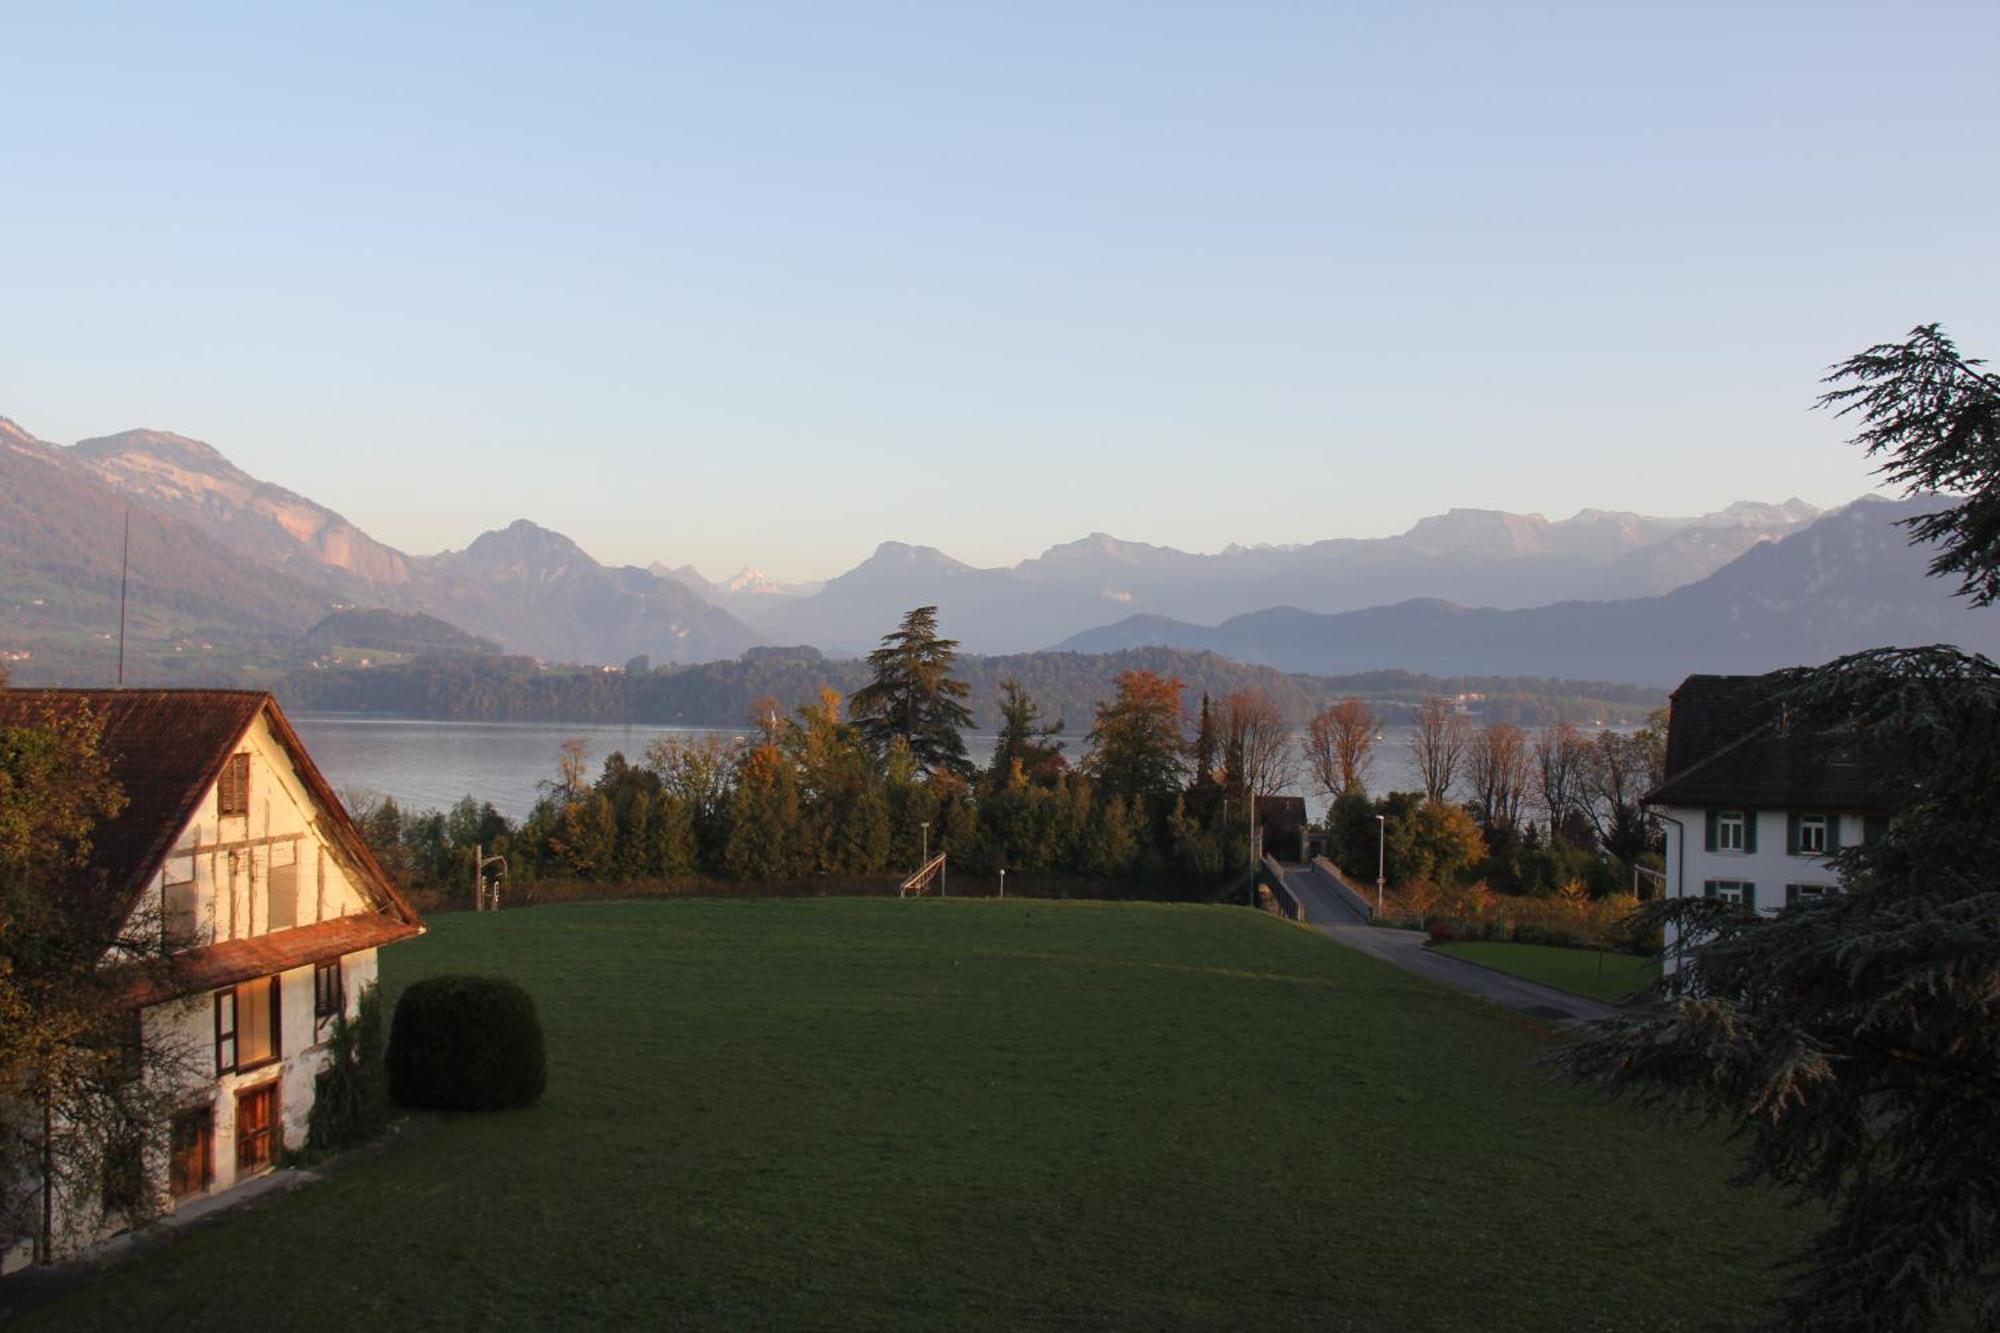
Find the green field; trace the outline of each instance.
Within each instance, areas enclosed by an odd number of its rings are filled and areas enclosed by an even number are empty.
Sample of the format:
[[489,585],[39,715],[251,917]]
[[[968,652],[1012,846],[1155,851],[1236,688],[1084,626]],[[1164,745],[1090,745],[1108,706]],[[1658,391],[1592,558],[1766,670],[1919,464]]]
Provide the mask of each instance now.
[[38,1329],[789,1327],[1017,1328],[1619,1329],[1742,1328],[1775,1286],[1765,1258],[1805,1224],[1769,1196],[1729,1189],[1726,1149],[1552,1084],[1534,1064],[1548,1039],[1518,1019],[1365,958],[1273,917],[1229,908],[1074,903],[817,899],[598,903],[436,919],[431,936],[384,953],[388,989],[441,969],[505,972],[538,996],[551,1049],[551,1091],[538,1108],[428,1120],[403,1144],[288,1197],[195,1231],[20,1323]]
[[1660,979],[1659,959],[1618,952],[1502,942],[1467,941],[1433,946],[1438,952],[1614,1005],[1640,992]]

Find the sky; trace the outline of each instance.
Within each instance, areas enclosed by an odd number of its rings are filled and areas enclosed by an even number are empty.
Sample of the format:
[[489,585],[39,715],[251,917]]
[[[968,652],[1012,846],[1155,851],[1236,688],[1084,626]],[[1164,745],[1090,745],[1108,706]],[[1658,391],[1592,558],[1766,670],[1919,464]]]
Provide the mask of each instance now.
[[251,473],[322,501],[391,545],[429,553],[524,516],[571,535],[600,560],[825,578],[893,538],[1000,565],[1095,531],[1192,550],[1390,533],[1448,507],[1697,513],[1743,498],[1843,503],[1874,485],[1842,422],[1810,407],[1829,363],[1937,320],[1970,352],[2000,358],[1999,4],[1175,4],[119,5],[0,3],[0,414],[59,444],[144,426],[206,439]]

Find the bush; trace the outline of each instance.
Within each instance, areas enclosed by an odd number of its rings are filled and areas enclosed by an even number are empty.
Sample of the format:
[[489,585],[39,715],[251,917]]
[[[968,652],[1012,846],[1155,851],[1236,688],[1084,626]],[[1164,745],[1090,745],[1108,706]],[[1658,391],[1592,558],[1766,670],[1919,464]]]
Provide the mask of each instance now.
[[539,1098],[547,1085],[543,1034],[532,998],[518,985],[503,978],[467,975],[441,975],[413,983],[400,997],[393,1020],[388,1051],[389,1092],[398,1103],[415,1108],[454,1110],[504,1109],[529,1105]]
[[379,991],[371,984],[360,995],[356,1016],[351,1022],[344,1013],[335,1018],[326,1069],[318,1075],[308,1131],[308,1151],[316,1153],[339,1151],[366,1141],[385,1128],[389,1112],[385,1090]]

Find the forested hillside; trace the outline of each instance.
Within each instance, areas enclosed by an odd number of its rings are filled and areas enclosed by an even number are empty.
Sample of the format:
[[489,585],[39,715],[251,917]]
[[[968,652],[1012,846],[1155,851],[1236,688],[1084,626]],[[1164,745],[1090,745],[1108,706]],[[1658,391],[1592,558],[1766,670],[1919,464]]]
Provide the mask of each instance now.
[[[823,687],[848,695],[869,679],[864,662],[828,659],[810,648],[758,648],[735,660],[661,669],[639,675],[593,670],[543,670],[524,657],[439,656],[365,670],[313,670],[294,674],[279,689],[288,707],[473,720],[606,722],[735,726],[776,707],[782,713],[813,700]],[[958,674],[969,683],[976,729],[995,729],[1000,682],[1017,678],[1050,718],[1060,717],[1072,732],[1087,730],[1097,705],[1111,697],[1120,672],[1144,669],[1180,677],[1190,700],[1254,687],[1264,691],[1295,726],[1328,702],[1352,695],[1378,701],[1385,722],[1403,722],[1408,707],[1431,695],[1480,695],[1474,706],[1490,720],[1524,722],[1637,720],[1664,703],[1662,692],[1639,687],[1522,677],[1435,677],[1390,670],[1338,677],[1295,675],[1231,661],[1211,653],[1145,648],[1110,654],[1043,653],[959,659]]]

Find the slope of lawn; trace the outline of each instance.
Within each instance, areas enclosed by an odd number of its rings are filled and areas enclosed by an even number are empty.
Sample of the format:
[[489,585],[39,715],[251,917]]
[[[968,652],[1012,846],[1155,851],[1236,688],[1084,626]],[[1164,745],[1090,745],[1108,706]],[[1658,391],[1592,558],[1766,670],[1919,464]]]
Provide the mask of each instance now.
[[483,970],[515,976],[538,997],[551,1050],[550,1094],[528,1111],[432,1118],[393,1149],[162,1247],[20,1322],[34,1329],[791,1327],[1021,1327],[1616,1330],[1744,1327],[1775,1284],[1765,1264],[1805,1223],[1768,1196],[1729,1189],[1724,1148],[1554,1085],[1533,1064],[1548,1040],[1520,1021],[1268,916],[1229,908],[1078,903],[825,900],[601,903],[437,918],[431,936],[384,952],[387,989],[439,970]]
[[1439,952],[1569,992],[1614,1004],[1629,998],[1660,979],[1659,959],[1624,953],[1505,942],[1465,941],[1431,946]]

